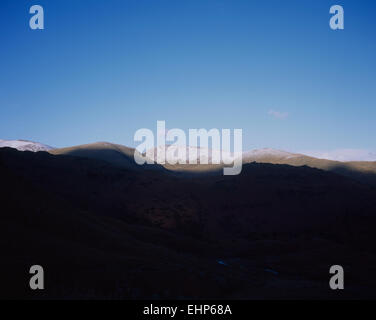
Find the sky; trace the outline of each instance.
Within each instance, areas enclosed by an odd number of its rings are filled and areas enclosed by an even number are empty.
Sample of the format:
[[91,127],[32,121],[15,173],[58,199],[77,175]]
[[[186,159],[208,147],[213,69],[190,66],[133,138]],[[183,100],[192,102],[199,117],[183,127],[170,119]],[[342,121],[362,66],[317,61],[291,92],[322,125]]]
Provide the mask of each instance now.
[[[376,151],[376,18],[376,1],[278,0],[263,1],[241,0],[98,0],[0,0],[0,139],[27,139],[58,147],[105,141],[131,146],[138,145],[132,139],[137,129],[146,128],[156,131],[156,120],[165,120],[168,128],[243,129],[243,150],[268,147],[296,152],[303,151],[317,155],[345,152],[356,158],[357,153],[368,156]],[[344,8],[345,30],[333,30],[329,27],[330,7],[336,3]],[[44,30],[33,30],[29,27],[30,7],[36,4],[44,7]]]

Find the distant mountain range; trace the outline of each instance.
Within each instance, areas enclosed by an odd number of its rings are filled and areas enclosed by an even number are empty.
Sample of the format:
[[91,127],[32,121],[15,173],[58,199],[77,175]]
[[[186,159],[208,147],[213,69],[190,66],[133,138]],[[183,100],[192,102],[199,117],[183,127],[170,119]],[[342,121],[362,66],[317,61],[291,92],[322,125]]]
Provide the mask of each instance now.
[[[163,166],[159,165],[152,166],[148,165],[140,166],[135,163],[134,158],[135,149],[121,145],[105,142],[100,142],[64,148],[54,148],[40,143],[23,140],[16,140],[12,141],[0,140],[0,147],[10,147],[22,151],[46,151],[54,155],[68,155],[94,159],[103,160],[114,165],[125,168],[132,168],[138,170],[144,169],[155,170],[167,170],[175,172],[196,173],[222,173],[223,164],[216,165],[210,164],[211,150],[208,150],[209,157],[209,164],[185,165],[171,165],[167,163]],[[243,164],[252,163],[252,162],[273,164],[282,164],[294,166],[306,166],[332,172],[349,177],[354,178],[359,181],[376,185],[376,161],[355,161],[343,162],[316,158],[300,154],[266,148],[243,152]],[[189,147],[178,147],[185,148],[187,153],[199,150],[199,148]],[[157,147],[154,151],[156,158]]]

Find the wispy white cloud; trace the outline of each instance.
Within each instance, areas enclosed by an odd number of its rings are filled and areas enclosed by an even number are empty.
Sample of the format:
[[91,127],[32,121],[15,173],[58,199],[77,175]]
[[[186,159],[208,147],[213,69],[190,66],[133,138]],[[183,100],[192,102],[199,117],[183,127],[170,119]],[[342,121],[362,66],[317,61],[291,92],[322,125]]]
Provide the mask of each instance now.
[[339,161],[376,161],[376,152],[374,151],[362,149],[337,149],[333,150],[325,151],[315,150],[300,151],[299,153],[303,154],[317,158],[324,159]]
[[269,110],[268,114],[276,118],[281,119],[286,119],[288,117],[288,113],[286,112],[281,112],[273,110]]

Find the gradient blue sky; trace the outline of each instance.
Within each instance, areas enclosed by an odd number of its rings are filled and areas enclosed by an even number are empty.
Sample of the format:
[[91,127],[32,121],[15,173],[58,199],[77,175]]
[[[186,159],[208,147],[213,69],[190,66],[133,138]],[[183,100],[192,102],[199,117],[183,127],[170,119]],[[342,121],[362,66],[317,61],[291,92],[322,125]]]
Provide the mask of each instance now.
[[[277,0],[273,1],[229,0],[127,0],[122,1],[86,0],[36,0],[32,1],[0,0],[0,115],[0,139],[28,139],[59,147],[99,141],[107,141],[134,146],[133,137],[135,131],[140,128],[156,129],[156,120],[166,120],[167,128],[243,128],[243,149],[269,147],[292,151],[307,150],[330,150],[339,148],[376,149],[376,1]],[[343,5],[345,12],[345,31],[334,31],[329,28],[329,7],[334,4]],[[32,31],[29,27],[29,7],[35,4],[43,5],[45,12],[45,30]],[[283,117],[270,114],[271,110],[281,113]]]

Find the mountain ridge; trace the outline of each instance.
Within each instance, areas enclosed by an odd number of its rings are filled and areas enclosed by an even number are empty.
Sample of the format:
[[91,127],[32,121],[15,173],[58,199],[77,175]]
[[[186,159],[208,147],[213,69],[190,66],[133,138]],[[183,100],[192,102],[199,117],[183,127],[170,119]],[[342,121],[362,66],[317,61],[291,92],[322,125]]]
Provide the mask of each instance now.
[[[141,166],[135,163],[134,158],[135,149],[123,145],[106,142],[98,142],[63,148],[53,148],[39,143],[20,140],[13,140],[13,144],[4,140],[0,140],[0,147],[12,147],[22,151],[34,151],[32,152],[45,151],[55,155],[67,155],[79,157],[99,159],[121,167],[134,169],[135,170],[150,169],[167,170],[171,172],[194,173],[198,173],[202,174],[209,173],[221,173],[224,166],[224,163],[216,164],[210,164],[212,150],[208,149],[209,153],[209,164],[178,164],[172,165],[168,163],[161,165],[156,164],[152,165],[146,165]],[[332,172],[352,178],[376,186],[376,161],[348,161],[346,162],[316,158],[302,154],[289,152],[270,148],[263,148],[243,152],[242,157],[243,161],[243,165],[254,162],[259,163],[282,164],[294,166],[306,166]],[[187,151],[198,150],[201,148],[186,146],[180,146],[177,148],[183,148]],[[156,152],[153,157],[156,158]],[[155,152],[158,148],[154,148]]]

